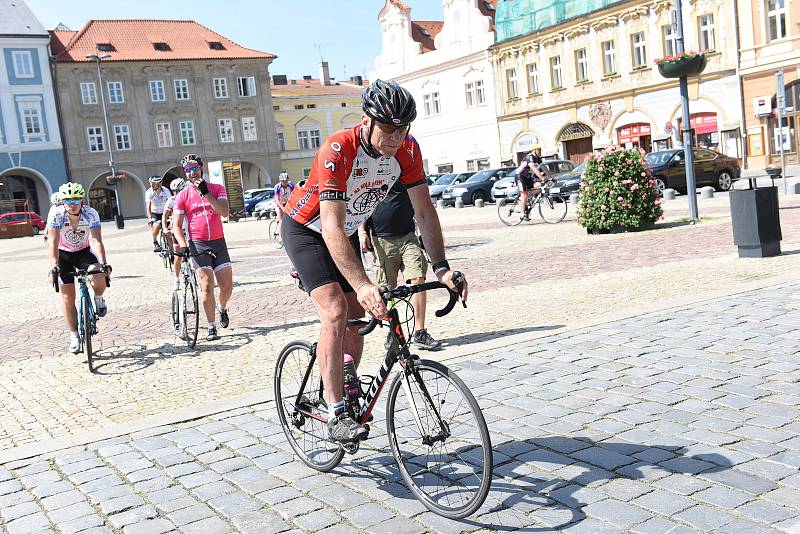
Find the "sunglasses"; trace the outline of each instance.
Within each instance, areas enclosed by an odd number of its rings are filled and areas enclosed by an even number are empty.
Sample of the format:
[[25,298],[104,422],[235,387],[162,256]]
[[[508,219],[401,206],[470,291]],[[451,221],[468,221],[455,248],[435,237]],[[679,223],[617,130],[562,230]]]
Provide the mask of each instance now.
[[201,170],[201,167],[199,166],[189,166],[183,168],[184,172],[188,173],[192,173],[197,172]]
[[80,205],[82,201],[81,199],[64,199],[63,202],[64,204],[69,205]]
[[404,136],[407,135],[410,129],[410,125],[404,125],[396,126],[383,123],[378,121],[374,121],[376,125],[380,131],[386,134],[392,134],[399,133]]

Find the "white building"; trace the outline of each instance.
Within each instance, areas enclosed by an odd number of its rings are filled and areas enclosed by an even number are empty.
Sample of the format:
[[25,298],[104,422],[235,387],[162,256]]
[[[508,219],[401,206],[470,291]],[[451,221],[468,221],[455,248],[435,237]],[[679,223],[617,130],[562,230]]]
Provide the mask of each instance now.
[[501,162],[495,104],[492,64],[487,50],[494,42],[494,12],[498,0],[443,0],[444,21],[411,21],[411,9],[398,0],[387,0],[379,15],[382,37],[382,51],[375,61],[375,70],[370,73],[370,79],[395,80],[411,92],[417,102],[418,116],[410,131],[420,143],[426,170],[430,173],[475,170],[500,166]]

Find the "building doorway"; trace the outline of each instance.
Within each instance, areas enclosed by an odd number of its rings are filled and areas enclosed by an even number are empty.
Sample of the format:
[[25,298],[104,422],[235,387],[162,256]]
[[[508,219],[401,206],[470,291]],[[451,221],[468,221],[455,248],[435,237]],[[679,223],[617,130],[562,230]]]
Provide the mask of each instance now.
[[16,171],[12,170],[7,174],[0,176],[0,200],[7,201],[9,205],[27,206],[26,210],[35,212],[44,217],[49,208],[49,202],[39,198],[41,194],[46,196],[47,192],[41,185],[37,185],[37,180],[32,177],[23,175],[23,170]]
[[562,143],[564,158],[569,160],[576,164],[580,164],[589,156],[593,153],[593,144],[592,140],[594,133],[590,126],[580,122],[576,122],[566,126],[557,137],[557,140]]
[[646,152],[650,152],[652,148],[651,135],[651,125],[646,123],[639,123],[635,124],[630,124],[617,128],[617,141],[620,146],[628,149],[633,148],[640,148]]
[[114,217],[115,209],[114,198],[114,192],[112,189],[104,187],[94,187],[89,192],[89,205],[97,211],[102,221],[112,220]]
[[[782,125],[784,156],[787,164],[797,164],[800,160],[800,138],[797,134],[797,128],[800,124],[800,80],[795,80],[785,86],[785,110]],[[781,131],[778,127],[778,121],[777,116],[770,116],[768,122],[771,163],[780,165],[780,151],[781,147],[780,138]],[[773,110],[777,109],[776,99],[772,99]]]

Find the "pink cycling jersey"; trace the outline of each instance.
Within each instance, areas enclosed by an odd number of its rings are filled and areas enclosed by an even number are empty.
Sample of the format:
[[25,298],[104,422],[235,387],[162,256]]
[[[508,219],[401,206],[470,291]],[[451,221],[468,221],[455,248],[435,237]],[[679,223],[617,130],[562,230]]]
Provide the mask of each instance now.
[[[174,208],[174,213],[185,215],[188,226],[189,240],[198,241],[209,241],[224,238],[221,216],[214,211],[213,207],[207,199],[202,196],[197,188],[193,186],[188,186],[175,197]],[[224,186],[207,182],[209,192],[218,199],[227,201],[227,194]]]

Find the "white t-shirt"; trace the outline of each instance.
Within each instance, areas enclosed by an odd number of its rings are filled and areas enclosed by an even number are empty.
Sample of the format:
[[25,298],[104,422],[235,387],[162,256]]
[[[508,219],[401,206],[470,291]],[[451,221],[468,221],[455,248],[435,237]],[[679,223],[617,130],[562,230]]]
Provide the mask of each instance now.
[[160,214],[164,212],[166,203],[172,196],[168,189],[162,186],[157,192],[151,188],[148,189],[145,195],[145,202],[151,201],[151,212],[155,214]]
[[59,249],[70,252],[76,252],[89,247],[91,230],[100,227],[100,220],[98,212],[89,206],[85,205],[81,207],[79,219],[77,227],[73,229],[70,223],[66,206],[62,206],[53,207],[48,215],[48,227],[59,229],[60,233]]

